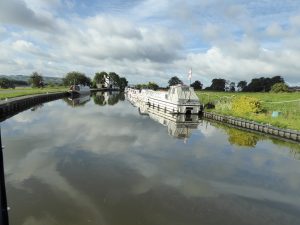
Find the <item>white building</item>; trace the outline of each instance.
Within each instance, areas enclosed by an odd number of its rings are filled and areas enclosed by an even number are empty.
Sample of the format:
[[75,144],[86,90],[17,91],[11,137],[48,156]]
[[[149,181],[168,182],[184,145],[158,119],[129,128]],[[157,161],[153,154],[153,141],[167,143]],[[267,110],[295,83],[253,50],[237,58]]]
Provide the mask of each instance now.
[[103,88],[116,89],[119,87],[115,86],[113,80],[111,79],[109,75],[104,75],[104,83],[97,83],[96,86],[97,84],[97,88]]

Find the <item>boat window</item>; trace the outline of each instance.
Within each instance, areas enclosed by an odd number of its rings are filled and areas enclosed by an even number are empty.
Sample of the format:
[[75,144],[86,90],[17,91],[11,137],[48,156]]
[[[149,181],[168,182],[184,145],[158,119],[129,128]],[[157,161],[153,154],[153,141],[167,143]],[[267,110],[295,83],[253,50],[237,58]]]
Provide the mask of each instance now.
[[182,87],[182,91],[189,91],[189,87]]

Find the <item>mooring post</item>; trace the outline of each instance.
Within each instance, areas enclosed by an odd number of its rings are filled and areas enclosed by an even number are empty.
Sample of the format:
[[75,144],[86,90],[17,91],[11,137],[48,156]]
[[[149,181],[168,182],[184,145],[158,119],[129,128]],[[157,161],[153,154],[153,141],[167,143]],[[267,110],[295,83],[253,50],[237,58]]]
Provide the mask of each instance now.
[[3,150],[2,142],[1,137],[1,126],[0,128],[0,193],[1,211],[0,220],[2,225],[8,225],[9,223],[8,215],[7,200],[6,195],[5,180],[4,169]]

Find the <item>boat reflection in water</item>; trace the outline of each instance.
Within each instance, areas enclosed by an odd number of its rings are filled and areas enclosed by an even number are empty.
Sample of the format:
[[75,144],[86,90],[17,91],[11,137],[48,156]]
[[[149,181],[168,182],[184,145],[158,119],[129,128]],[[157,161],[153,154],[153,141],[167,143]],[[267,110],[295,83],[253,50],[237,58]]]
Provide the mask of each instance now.
[[90,101],[91,97],[90,99],[90,95],[81,95],[80,97],[74,98],[68,98],[64,99],[67,104],[73,107],[82,106],[86,104],[86,103]]
[[185,143],[189,137],[190,139],[191,133],[192,135],[193,130],[197,129],[198,126],[202,120],[199,120],[199,116],[194,114],[174,114],[168,113],[164,110],[159,108],[147,105],[146,103],[142,101],[134,100],[131,98],[127,96],[128,101],[135,107],[137,107],[140,115],[147,116],[148,116],[155,121],[167,127],[168,130],[168,134],[174,137],[179,139],[183,139]]

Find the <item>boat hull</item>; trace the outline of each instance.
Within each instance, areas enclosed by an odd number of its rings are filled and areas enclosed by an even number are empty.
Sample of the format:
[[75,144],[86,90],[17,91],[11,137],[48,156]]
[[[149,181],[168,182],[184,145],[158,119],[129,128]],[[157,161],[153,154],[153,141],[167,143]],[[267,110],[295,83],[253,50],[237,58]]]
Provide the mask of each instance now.
[[91,92],[87,90],[81,91],[75,91],[72,90],[68,91],[68,92],[72,98],[81,96],[82,95],[89,95],[90,93]]
[[157,108],[165,112],[171,113],[174,114],[199,114],[203,109],[200,104],[188,103],[175,103],[160,99],[153,98],[149,97],[147,103],[150,107]]

